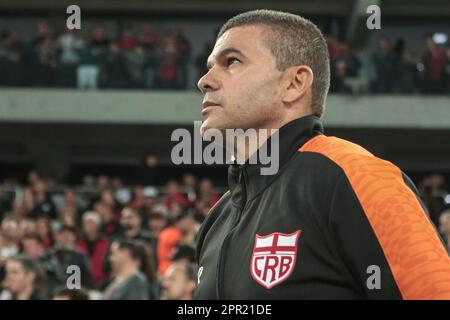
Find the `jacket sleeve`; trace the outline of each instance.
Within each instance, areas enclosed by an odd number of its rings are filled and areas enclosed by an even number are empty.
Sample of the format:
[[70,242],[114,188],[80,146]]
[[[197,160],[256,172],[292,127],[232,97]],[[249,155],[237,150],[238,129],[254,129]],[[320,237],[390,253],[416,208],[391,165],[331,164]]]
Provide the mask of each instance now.
[[351,171],[343,171],[337,180],[331,196],[328,219],[329,227],[339,255],[347,266],[349,275],[364,297],[370,299],[450,299],[450,260],[439,236],[429,219],[425,208],[418,197],[415,188],[407,177],[396,167],[389,163],[389,165],[380,165],[378,169]]

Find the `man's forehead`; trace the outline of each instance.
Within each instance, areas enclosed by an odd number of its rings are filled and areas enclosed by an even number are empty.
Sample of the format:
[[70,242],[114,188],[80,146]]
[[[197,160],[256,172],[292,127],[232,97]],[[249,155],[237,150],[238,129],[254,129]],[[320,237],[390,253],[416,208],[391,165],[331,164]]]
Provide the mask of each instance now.
[[259,38],[263,36],[267,28],[266,26],[262,25],[245,25],[241,26],[233,27],[223,33],[220,38],[217,38],[216,45],[226,41],[234,41],[244,43],[248,43],[247,40],[250,39],[258,40]]
[[210,55],[210,58],[214,58],[214,56],[218,54],[223,50],[229,48],[233,48],[237,49],[243,53],[249,52],[254,50],[258,50],[262,49],[263,45],[264,26],[256,25],[250,25],[248,26],[241,26],[232,28],[223,33],[217,40],[213,49]]

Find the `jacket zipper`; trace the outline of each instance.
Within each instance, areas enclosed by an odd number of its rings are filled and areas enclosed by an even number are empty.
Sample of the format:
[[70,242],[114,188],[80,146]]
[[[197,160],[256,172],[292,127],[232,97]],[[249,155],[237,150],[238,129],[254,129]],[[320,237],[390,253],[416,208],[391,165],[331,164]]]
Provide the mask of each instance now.
[[223,295],[224,275],[222,271],[223,270],[222,266],[222,262],[224,258],[224,255],[227,250],[230,238],[232,234],[239,224],[242,217],[242,215],[245,210],[247,203],[247,195],[245,171],[242,169],[241,173],[243,181],[242,186],[243,184],[243,193],[245,197],[237,217],[236,221],[228,233],[225,237],[220,250],[217,268],[217,274],[216,293],[218,300],[223,300]]

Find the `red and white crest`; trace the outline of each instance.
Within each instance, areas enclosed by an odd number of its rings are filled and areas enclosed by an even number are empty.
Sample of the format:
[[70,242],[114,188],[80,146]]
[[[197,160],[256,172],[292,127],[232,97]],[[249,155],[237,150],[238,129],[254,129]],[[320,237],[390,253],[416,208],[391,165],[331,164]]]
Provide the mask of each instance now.
[[277,232],[264,236],[256,235],[251,261],[250,271],[254,280],[266,288],[270,289],[284,281],[289,277],[294,269],[297,257],[297,244],[301,229],[291,234],[285,234]]

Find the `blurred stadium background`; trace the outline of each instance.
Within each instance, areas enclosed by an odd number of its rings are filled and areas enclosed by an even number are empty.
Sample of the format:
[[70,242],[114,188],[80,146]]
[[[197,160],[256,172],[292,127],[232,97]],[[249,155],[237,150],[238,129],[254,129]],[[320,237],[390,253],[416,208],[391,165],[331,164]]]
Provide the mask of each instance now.
[[[109,244],[116,239],[138,239],[145,242],[154,266],[146,271],[150,293],[140,298],[173,298],[190,297],[189,281],[195,281],[193,240],[196,230],[210,208],[227,188],[226,166],[174,166],[170,161],[171,132],[177,128],[193,129],[193,121],[200,120],[201,97],[195,83],[205,71],[206,59],[214,43],[216,31],[228,18],[242,11],[261,8],[287,11],[307,17],[317,24],[327,37],[331,59],[332,83],[324,119],[326,134],[338,136],[360,144],[378,156],[395,163],[414,180],[432,218],[446,242],[450,234],[450,211],[445,212],[450,203],[450,46],[450,2],[446,0],[398,0],[386,1],[344,0],[216,1],[194,0],[80,0],[76,3],[81,9],[81,30],[66,31],[67,1],[0,0],[0,280],[2,284],[1,299],[15,297],[18,285],[7,279],[6,260],[20,253],[34,261],[42,282],[33,286],[34,297],[52,298],[65,284],[67,264],[83,264],[83,286],[91,292],[91,297],[128,298],[118,295],[111,269]],[[381,30],[368,30],[366,8],[373,3],[381,7]],[[164,280],[164,274],[173,259],[186,262],[171,276],[178,281]]]

